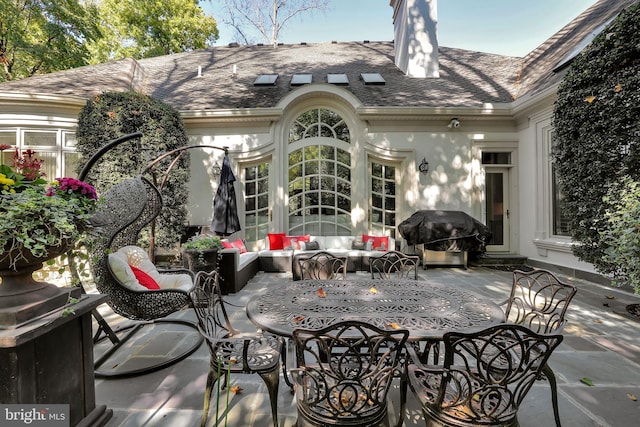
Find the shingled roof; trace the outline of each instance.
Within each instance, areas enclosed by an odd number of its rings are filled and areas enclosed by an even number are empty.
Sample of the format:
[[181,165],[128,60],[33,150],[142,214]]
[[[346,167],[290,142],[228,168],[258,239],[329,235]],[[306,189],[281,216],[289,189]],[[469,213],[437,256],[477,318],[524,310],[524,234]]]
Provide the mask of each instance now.
[[[554,71],[555,66],[593,30],[619,13],[622,9],[639,0],[601,0],[524,58],[518,58],[439,46],[439,78],[412,78],[405,75],[394,63],[394,42],[360,42],[301,44],[297,45],[216,47],[177,54],[139,60],[127,59],[73,69],[0,84],[0,91],[35,94],[66,95],[87,98],[106,91],[136,90],[161,100],[181,111],[274,107],[285,96],[297,88],[290,85],[293,73],[312,73],[314,83],[326,83],[328,73],[346,73],[350,83],[343,87],[354,94],[365,106],[406,107],[481,107],[487,103],[508,103],[520,96],[543,89],[560,81],[562,73]],[[360,78],[360,73],[380,73],[387,83],[383,85],[365,85]],[[267,87],[253,86],[259,74],[278,74],[276,85]]]
[[537,48],[527,55],[524,59],[519,94],[534,93],[556,84],[561,80],[567,68],[555,69],[572,51],[584,41],[592,38],[595,31],[602,25],[615,18],[622,10],[638,2],[640,0],[600,0],[577,17]]
[[[128,59],[38,76],[0,85],[0,91],[12,91],[68,95],[86,98],[104,91],[137,90],[161,100],[181,111],[239,108],[273,107],[296,87],[289,86],[293,73],[312,73],[314,83],[327,82],[328,73],[346,73],[350,84],[344,88],[353,93],[366,106],[480,107],[484,103],[510,102],[520,63],[518,58],[440,47],[440,79],[423,79],[406,77],[394,63],[394,42],[349,42],[270,46],[217,47],[189,52],[139,60]],[[380,73],[386,81],[385,85],[367,86],[360,79],[360,73]],[[279,74],[276,85],[271,87],[254,87],[254,81],[261,74]],[[234,65],[238,75],[232,74]]]

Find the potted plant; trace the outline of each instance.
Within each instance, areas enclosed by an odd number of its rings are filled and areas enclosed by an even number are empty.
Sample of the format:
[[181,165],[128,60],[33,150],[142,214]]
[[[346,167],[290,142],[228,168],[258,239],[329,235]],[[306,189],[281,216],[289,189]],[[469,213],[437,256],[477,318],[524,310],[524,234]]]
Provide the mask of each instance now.
[[217,269],[219,260],[221,257],[221,251],[223,247],[220,237],[208,235],[198,235],[190,238],[183,244],[182,249],[183,259],[186,260],[187,268],[195,273],[201,271],[205,271],[209,272]]
[[[0,256],[0,275],[2,282],[0,289],[0,327],[17,325],[68,303],[70,291],[45,282],[37,282],[31,274],[42,267],[42,263],[65,253],[77,243],[81,235],[89,226],[89,220],[95,208],[97,197],[95,190],[92,186],[73,178],[60,178],[50,183],[45,180],[41,168],[43,161],[37,158],[34,151],[28,149],[22,154],[16,147],[11,166],[0,163]],[[0,153],[13,147],[5,144],[0,144]]]

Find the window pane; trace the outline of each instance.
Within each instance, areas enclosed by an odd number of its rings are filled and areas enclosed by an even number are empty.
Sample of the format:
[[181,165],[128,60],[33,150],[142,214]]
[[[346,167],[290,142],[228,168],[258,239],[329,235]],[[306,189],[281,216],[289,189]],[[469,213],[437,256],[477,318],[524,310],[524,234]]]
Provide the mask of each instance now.
[[335,136],[334,132],[332,128],[324,125],[320,125],[320,136],[330,138],[335,138]]
[[29,146],[48,146],[55,147],[57,140],[57,132],[29,131],[24,131],[24,145]]
[[268,194],[260,194],[258,197],[258,209],[266,209],[268,206]]
[[75,147],[76,145],[76,133],[64,132],[63,135],[64,147]]
[[79,153],[64,153],[64,163],[63,176],[77,178],[77,170],[80,157]]
[[330,190],[334,191],[335,189],[335,178],[331,177],[325,177],[323,176],[321,181],[322,183],[322,189],[325,190]]
[[510,164],[511,152],[482,152],[482,164],[499,164],[503,165]]
[[347,167],[340,164],[338,164],[337,172],[336,175],[341,178],[345,180],[349,181],[351,180],[350,173],[350,169]]
[[45,175],[45,180],[51,181],[59,177],[57,174],[57,157],[56,153],[52,152],[43,152],[39,151],[37,154],[37,158],[44,160],[44,162],[42,165],[41,170]]
[[553,195],[553,234],[558,235],[566,236],[570,235],[569,228],[569,223],[564,210],[564,197],[560,183],[557,180],[557,173],[554,167],[552,173],[553,179],[552,187]]
[[380,164],[373,164],[372,167],[372,176],[375,177],[381,178],[382,176],[382,165]]
[[390,166],[385,166],[385,179],[394,180],[395,180],[395,168]]
[[[245,211],[248,212],[252,212],[256,210],[256,201],[255,197],[245,197]],[[251,215],[246,214],[247,218]]]
[[[14,146],[16,145],[16,132],[0,132],[0,144],[2,144]],[[10,151],[12,150],[7,150]]]
[[335,148],[331,146],[322,146],[320,151],[321,153],[321,157],[324,159],[330,160],[334,160],[335,158]]
[[264,193],[268,192],[268,182],[266,179],[262,179],[258,181],[258,193]]
[[349,152],[338,148],[336,149],[337,155],[337,161],[345,165],[350,166],[351,164],[351,157]]
[[372,186],[371,190],[376,193],[382,193],[382,189],[383,181],[379,179],[373,178],[371,180],[371,186]]
[[247,180],[247,181],[256,179],[256,175],[255,177],[256,172],[256,168],[254,167],[247,167],[249,168],[245,168],[245,180]]

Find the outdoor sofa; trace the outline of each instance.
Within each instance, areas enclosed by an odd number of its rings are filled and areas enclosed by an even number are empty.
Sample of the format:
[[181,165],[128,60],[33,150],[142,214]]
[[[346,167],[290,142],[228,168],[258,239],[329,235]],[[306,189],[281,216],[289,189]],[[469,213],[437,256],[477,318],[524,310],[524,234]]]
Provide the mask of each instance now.
[[[328,252],[334,255],[347,257],[347,272],[368,271],[370,258],[378,256],[390,249],[395,249],[396,243],[392,237],[380,236],[310,236],[285,236],[285,241],[283,245],[273,246],[275,238],[271,235],[265,239],[265,249],[259,251],[260,269],[266,272],[292,272],[293,257],[297,254],[312,254],[320,250]],[[291,246],[287,245],[292,240],[297,240]],[[298,241],[295,237],[304,239]],[[293,238],[287,240],[286,237]]]

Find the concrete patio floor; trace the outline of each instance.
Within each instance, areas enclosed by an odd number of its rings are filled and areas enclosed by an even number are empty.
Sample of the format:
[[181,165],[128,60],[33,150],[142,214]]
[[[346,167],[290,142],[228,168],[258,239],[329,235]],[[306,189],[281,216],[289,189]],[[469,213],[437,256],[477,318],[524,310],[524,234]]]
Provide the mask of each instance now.
[[[640,398],[640,321],[626,312],[626,304],[640,303],[640,298],[627,290],[597,284],[560,275],[562,279],[575,283],[579,290],[568,311],[568,320],[562,344],[553,354],[549,362],[557,377],[561,420],[564,427],[604,426],[621,427],[640,425],[640,402],[633,397]],[[106,427],[134,427],[149,426],[178,427],[199,425],[209,360],[208,348],[203,344],[191,355],[178,363],[158,371],[133,377],[96,379],[96,403],[105,405],[114,412]],[[242,392],[229,395],[229,413],[226,425],[241,427],[267,427],[272,425],[268,396],[264,384],[258,375],[240,375],[231,376],[231,385],[239,385]],[[471,267],[466,270],[454,268],[436,268],[419,271],[421,279],[470,289],[496,301],[503,301],[509,294],[512,273],[483,267]],[[186,340],[176,341],[170,331],[165,333],[160,343],[145,343],[145,338],[162,326],[144,327],[145,332],[122,348],[103,367],[108,368],[146,359],[185,345]],[[240,292],[225,297],[234,327],[244,331],[255,331],[255,327],[246,317],[244,307],[250,296],[264,288],[274,286],[291,279],[290,274],[260,273]],[[538,380],[521,405],[518,418],[522,427],[554,426],[549,384]],[[282,427],[295,426],[296,410],[292,393],[281,379],[278,403],[278,424]],[[410,392],[404,426],[423,426],[425,420]],[[112,327],[130,322],[114,314],[104,305],[100,310]],[[399,399],[398,387],[395,383],[390,398],[390,411],[392,423],[396,418]],[[207,426],[216,426],[215,390]],[[184,310],[171,317],[195,320],[193,310]],[[95,355],[101,354],[108,345],[108,340],[96,346]],[[584,377],[592,381],[592,386],[582,383]],[[227,398],[224,393],[220,401],[225,402]],[[225,425],[221,415],[219,425]]]

